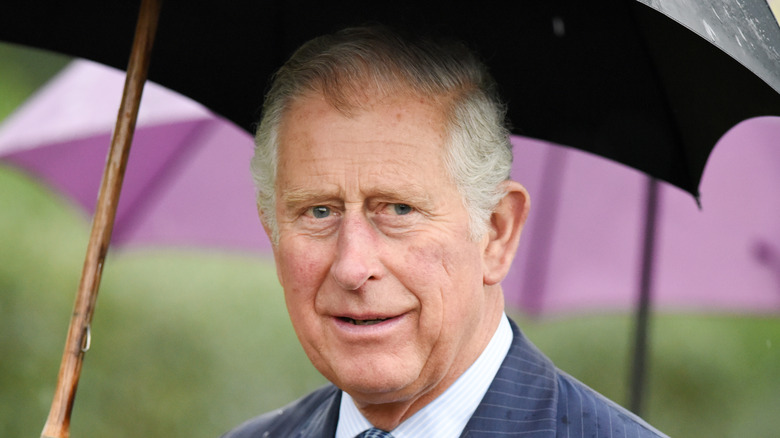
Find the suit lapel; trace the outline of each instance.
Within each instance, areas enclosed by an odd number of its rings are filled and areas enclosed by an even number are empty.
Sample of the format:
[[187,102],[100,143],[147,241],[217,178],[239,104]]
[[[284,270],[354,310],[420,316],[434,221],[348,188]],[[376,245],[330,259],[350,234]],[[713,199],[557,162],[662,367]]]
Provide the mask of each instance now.
[[333,387],[333,393],[314,409],[311,414],[307,419],[291,436],[299,438],[315,438],[319,437],[326,438],[331,438],[335,436],[339,413],[341,398],[341,391]]
[[514,322],[510,321],[514,336],[509,352],[482,401],[466,426],[461,436],[473,438],[495,436],[500,433],[502,437],[554,437],[556,432],[557,378],[553,364],[523,336]]

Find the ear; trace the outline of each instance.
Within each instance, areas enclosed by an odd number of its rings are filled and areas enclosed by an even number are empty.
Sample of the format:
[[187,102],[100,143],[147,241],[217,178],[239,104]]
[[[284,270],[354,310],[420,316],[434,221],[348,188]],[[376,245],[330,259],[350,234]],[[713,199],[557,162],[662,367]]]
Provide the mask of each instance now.
[[530,209],[530,198],[528,193],[522,185],[514,181],[505,181],[506,194],[499,203],[492,214],[488,234],[483,238],[485,246],[483,253],[483,282],[487,285],[493,285],[499,283],[507,274],[513,261],[523,228]]
[[270,239],[271,237],[270,230],[267,224],[267,223],[264,211],[262,210],[259,201],[256,205],[257,210],[259,218],[264,229],[264,230],[269,238]]

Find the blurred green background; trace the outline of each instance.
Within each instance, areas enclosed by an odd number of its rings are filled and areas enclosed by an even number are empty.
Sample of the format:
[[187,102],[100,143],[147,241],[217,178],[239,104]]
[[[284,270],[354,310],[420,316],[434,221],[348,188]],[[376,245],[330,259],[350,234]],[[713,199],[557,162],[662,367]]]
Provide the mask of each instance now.
[[[72,420],[72,437],[215,437],[249,417],[282,405],[325,383],[307,360],[291,329],[271,259],[249,254],[150,248],[112,251],[107,260],[93,326],[92,349],[86,356]],[[80,210],[16,169],[0,163],[0,437],[39,437],[51,402],[70,315],[86,248],[89,220]],[[667,434],[682,437],[774,437],[780,429],[780,321],[776,316],[659,314],[653,318],[650,337],[651,345],[644,417]],[[530,319],[512,311],[529,337],[564,370],[621,404],[626,404],[633,327],[630,313]],[[0,121],[69,61],[66,57],[0,44]]]

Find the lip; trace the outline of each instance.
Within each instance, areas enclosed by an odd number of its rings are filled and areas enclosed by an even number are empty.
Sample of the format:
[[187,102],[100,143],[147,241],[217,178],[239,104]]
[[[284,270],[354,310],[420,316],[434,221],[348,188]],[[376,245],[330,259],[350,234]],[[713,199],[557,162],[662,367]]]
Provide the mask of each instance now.
[[[375,337],[389,334],[401,324],[406,318],[406,313],[390,316],[383,314],[342,315],[331,317],[334,326],[338,332],[348,337]],[[355,324],[349,320],[369,321],[372,320],[382,320],[371,324]]]

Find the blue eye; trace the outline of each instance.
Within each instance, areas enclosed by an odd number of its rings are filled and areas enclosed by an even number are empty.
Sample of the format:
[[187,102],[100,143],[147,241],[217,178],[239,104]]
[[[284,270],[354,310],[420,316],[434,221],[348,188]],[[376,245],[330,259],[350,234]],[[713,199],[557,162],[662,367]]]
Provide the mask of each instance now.
[[316,206],[311,208],[311,212],[312,216],[319,219],[324,218],[330,216],[331,212],[330,208],[325,206]]
[[406,204],[400,204],[396,203],[398,204],[393,204],[394,212],[398,215],[406,215],[412,212],[412,207]]

